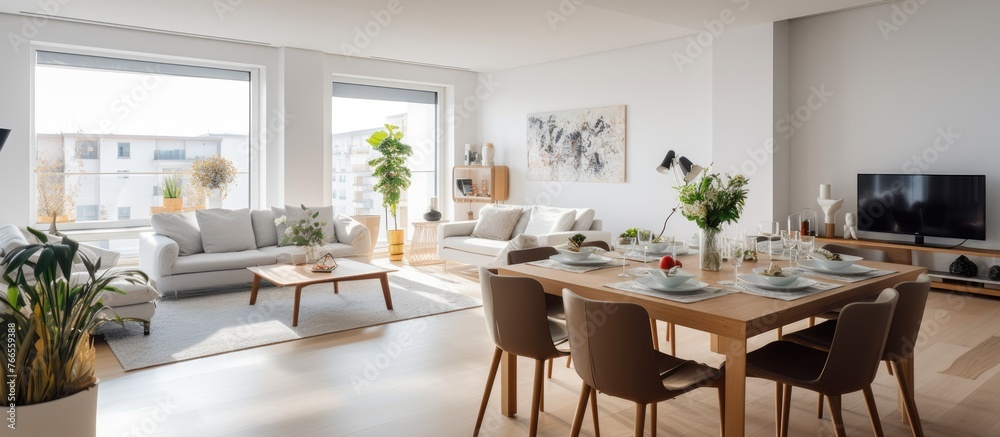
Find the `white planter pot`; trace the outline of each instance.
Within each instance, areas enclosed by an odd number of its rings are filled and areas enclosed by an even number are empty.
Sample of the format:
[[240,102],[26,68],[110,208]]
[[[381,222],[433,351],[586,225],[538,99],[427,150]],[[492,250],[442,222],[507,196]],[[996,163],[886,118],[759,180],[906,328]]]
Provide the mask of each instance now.
[[15,429],[10,428],[11,413],[5,408],[3,426],[0,430],[0,436],[20,436],[24,437],[37,436],[59,436],[96,437],[98,385],[79,393],[63,398],[39,404],[23,406],[16,406],[13,417]]
[[208,208],[221,208],[223,199],[222,189],[208,189]]

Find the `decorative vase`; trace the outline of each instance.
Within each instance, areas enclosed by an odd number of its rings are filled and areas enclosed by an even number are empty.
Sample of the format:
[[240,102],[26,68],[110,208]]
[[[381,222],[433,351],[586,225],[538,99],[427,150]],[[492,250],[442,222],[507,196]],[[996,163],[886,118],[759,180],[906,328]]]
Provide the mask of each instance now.
[[181,211],[183,207],[183,198],[163,198],[162,206],[170,211]]
[[442,213],[433,209],[429,209],[425,214],[424,212],[423,219],[426,221],[439,221],[442,217]]
[[85,437],[97,435],[97,401],[99,384],[88,389],[66,397],[38,404],[15,406],[16,429],[11,429],[6,426],[0,427],[0,436],[13,435],[36,436],[78,436]]
[[319,246],[312,245],[304,246],[304,252],[306,256],[306,263],[315,263],[318,259]]
[[486,142],[481,151],[482,155],[482,165],[485,167],[493,166],[495,163],[494,159],[495,155],[495,148],[491,142]]
[[217,188],[213,189],[208,189],[208,208],[222,208],[222,203],[223,197],[221,188]]
[[722,267],[722,253],[723,245],[721,229],[710,228],[708,229],[702,229],[699,233],[699,265],[702,270],[713,271],[719,271]]
[[389,230],[387,232],[388,244],[389,242],[388,251],[390,261],[402,261],[404,253],[404,238],[405,240],[404,230]]

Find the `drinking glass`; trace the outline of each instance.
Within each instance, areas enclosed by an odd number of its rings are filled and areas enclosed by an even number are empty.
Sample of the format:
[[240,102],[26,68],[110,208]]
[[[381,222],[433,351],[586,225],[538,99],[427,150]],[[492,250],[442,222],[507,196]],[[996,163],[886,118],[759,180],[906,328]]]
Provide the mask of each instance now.
[[734,282],[738,282],[738,269],[742,264],[746,247],[745,246],[745,239],[737,237],[730,240],[730,261],[734,266]]
[[804,258],[808,258],[810,253],[811,253],[815,243],[815,236],[802,235],[800,238],[799,246],[800,254],[799,252],[800,257]]
[[652,234],[651,230],[647,229],[641,229],[637,231],[638,240],[638,244],[642,247],[643,255],[643,267],[647,269],[647,253],[650,247],[652,240]]
[[761,221],[758,225],[759,236],[766,237],[767,245],[767,249],[769,256],[769,262],[773,262],[773,251],[772,242],[774,237],[778,236],[780,229],[778,222],[768,221]]
[[635,238],[631,237],[618,237],[615,242],[614,250],[622,255],[622,273],[616,276],[620,277],[627,278],[630,276],[626,272],[625,268],[627,264],[626,255],[632,250],[635,243]]
[[789,266],[791,267],[793,260],[795,247],[799,238],[799,231],[795,230],[782,230],[781,234],[783,250],[782,255],[784,255],[787,251],[789,258]]

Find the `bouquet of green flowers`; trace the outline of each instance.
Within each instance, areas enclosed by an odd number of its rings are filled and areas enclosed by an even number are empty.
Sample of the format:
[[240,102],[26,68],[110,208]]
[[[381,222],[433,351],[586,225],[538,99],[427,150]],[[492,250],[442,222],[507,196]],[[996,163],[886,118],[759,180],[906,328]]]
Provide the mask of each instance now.
[[[297,223],[289,224],[282,237],[282,244],[286,245],[290,244],[298,246],[322,246],[325,242],[326,238],[324,230],[326,222],[317,220],[319,212],[313,212],[303,205],[301,205],[302,210],[305,211],[305,218],[300,219]],[[287,222],[287,215],[283,215],[275,220],[276,226]]]
[[679,188],[682,215],[695,223],[703,230],[719,230],[723,224],[738,221],[742,213],[748,192],[746,186],[748,182],[747,178],[740,174],[733,176],[726,175],[725,179],[717,173],[711,174],[705,172],[697,183],[686,184]]

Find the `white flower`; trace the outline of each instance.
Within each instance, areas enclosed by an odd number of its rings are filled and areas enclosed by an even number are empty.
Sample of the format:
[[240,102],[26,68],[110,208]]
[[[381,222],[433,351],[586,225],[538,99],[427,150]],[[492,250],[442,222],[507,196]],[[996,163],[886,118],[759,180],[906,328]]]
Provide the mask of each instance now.
[[276,226],[287,222],[287,216],[284,216],[284,215],[274,220]]
[[289,236],[291,236],[293,233],[293,228],[291,227],[289,227],[285,229],[284,233]]

